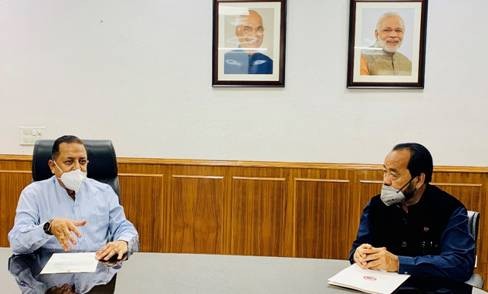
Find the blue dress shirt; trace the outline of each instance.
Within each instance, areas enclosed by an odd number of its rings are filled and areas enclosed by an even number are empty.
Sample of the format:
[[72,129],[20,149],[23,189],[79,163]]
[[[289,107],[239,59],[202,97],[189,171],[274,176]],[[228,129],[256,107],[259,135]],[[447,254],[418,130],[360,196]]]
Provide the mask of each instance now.
[[23,254],[30,253],[40,248],[55,250],[63,250],[55,236],[46,234],[43,229],[43,224],[54,218],[65,218],[73,220],[86,220],[87,222],[84,226],[78,227],[82,235],[71,249],[73,251],[96,251],[110,241],[121,240],[128,242],[129,253],[138,250],[138,234],[133,224],[126,219],[123,208],[119,203],[118,198],[112,188],[108,185],[89,178],[85,179],[74,201],[62,186],[54,176],[46,180],[31,183],[21,193],[16,213],[14,226],[8,235],[11,248],[14,254]]

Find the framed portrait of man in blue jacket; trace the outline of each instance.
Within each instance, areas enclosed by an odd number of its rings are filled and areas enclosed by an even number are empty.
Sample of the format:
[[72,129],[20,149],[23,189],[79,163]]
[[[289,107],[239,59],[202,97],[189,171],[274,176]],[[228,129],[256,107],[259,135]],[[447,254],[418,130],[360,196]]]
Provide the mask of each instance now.
[[213,39],[213,63],[212,82],[213,86],[257,86],[284,87],[285,58],[285,50],[286,0],[272,1],[251,1],[247,2],[223,0],[214,0]]

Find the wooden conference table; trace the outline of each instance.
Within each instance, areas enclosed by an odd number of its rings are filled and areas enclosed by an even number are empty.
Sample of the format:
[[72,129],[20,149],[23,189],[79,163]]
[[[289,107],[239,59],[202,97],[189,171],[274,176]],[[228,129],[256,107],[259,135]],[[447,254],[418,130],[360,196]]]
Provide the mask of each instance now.
[[[356,291],[328,285],[327,280],[336,273],[349,265],[348,261],[343,260],[242,256],[190,254],[142,253],[135,253],[126,261],[112,265],[99,265],[97,273],[81,274],[41,275],[54,277],[58,276],[67,277],[79,284],[77,289],[91,289],[94,281],[109,285],[96,287],[94,293],[112,293],[115,283],[115,293],[156,293],[189,294],[198,293],[227,294],[236,293],[271,294],[275,293],[286,294],[305,293],[309,294],[320,293],[357,293]],[[0,293],[20,293],[20,289],[15,280],[14,275],[9,272],[7,267],[11,251],[7,248],[0,248]],[[25,280],[23,285],[30,283],[43,288],[42,283],[36,284],[40,279],[51,287],[53,281],[43,281],[36,273],[34,281],[30,281],[26,276],[25,265],[32,266],[32,261],[37,259],[23,257],[10,265],[11,271],[16,272],[18,281]],[[472,293],[487,293],[479,289],[473,288]],[[458,293],[444,290],[432,293]],[[417,291],[406,291],[410,293],[426,293]],[[85,280],[91,282],[91,286],[87,286]],[[471,293],[471,288],[470,290],[462,293]],[[58,280],[63,282],[63,277]]]

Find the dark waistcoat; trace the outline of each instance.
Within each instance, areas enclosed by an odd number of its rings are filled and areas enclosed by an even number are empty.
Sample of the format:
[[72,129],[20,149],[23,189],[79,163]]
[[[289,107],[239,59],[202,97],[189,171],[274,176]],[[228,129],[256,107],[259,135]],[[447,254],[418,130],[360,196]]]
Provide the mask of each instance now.
[[461,202],[447,193],[434,186],[428,185],[420,201],[416,205],[410,206],[407,214],[399,205],[394,205],[388,206],[384,205],[379,196],[375,196],[371,201],[370,206],[370,227],[372,231],[372,245],[375,247],[385,247],[394,254],[408,256],[436,255],[440,254],[441,236],[446,227],[450,217],[454,210],[463,206]]

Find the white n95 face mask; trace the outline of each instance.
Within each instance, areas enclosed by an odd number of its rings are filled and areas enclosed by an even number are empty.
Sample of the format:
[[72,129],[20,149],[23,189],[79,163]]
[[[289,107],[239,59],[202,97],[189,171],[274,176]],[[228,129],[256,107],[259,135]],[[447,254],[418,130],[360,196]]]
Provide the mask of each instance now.
[[79,190],[83,182],[86,178],[87,176],[86,172],[82,172],[80,169],[76,169],[76,170],[68,172],[64,172],[61,176],[61,180],[65,186],[65,187],[78,193]]
[[60,179],[66,188],[72,190],[76,193],[78,193],[79,189],[80,189],[81,185],[86,178],[88,173],[84,172],[83,172],[79,169],[67,172],[63,172],[59,167],[55,161],[53,159],[53,161],[56,166],[62,173]]
[[394,188],[390,186],[383,184],[380,197],[383,203],[387,206],[388,206],[395,204],[400,203],[405,199],[405,196],[401,190],[397,190]]

